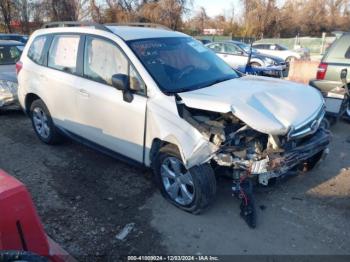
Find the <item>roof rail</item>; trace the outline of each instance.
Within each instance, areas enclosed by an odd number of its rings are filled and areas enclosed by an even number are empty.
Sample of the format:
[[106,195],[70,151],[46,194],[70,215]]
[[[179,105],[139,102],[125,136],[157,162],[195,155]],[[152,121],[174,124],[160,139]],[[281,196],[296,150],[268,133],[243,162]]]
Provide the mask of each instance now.
[[108,26],[125,26],[142,27],[159,28],[161,29],[168,30],[172,31],[173,30],[163,25],[154,23],[147,23],[135,22],[131,22],[129,23],[108,23],[103,25]]
[[102,31],[112,32],[107,27],[101,24],[93,22],[81,21],[83,22],[71,21],[58,21],[57,22],[53,22],[45,23],[42,27],[42,28],[46,28],[65,27],[84,27],[82,26],[90,27],[94,27],[95,29],[104,30]]

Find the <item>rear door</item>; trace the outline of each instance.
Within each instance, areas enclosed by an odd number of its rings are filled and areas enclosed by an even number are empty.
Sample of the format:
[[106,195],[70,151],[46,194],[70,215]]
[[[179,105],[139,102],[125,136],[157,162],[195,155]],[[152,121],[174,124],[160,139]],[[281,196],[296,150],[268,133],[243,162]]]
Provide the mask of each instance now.
[[[83,78],[81,78],[78,85],[77,106],[76,110],[79,120],[79,130],[78,134],[84,138],[106,148],[139,162],[143,162],[143,153],[145,122],[146,105],[147,101],[145,85],[133,66],[120,48],[113,42],[107,39],[93,36],[86,36],[84,45]],[[130,103],[123,100],[123,92],[112,86],[112,76],[115,74],[124,74],[129,76],[130,87],[133,91],[133,99]]]
[[75,133],[78,130],[79,122],[77,111],[77,105],[76,96],[80,87],[79,76],[82,72],[77,63],[78,52],[81,38],[80,34],[56,34],[52,36],[52,41],[48,53],[47,66],[46,70],[40,73],[40,78],[47,83],[46,90],[47,95],[45,101],[56,125]]

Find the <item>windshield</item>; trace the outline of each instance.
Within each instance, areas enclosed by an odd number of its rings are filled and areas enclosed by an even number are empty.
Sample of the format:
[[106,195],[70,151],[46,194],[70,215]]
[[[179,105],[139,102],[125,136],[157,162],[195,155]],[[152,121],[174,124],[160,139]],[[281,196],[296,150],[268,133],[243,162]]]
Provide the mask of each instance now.
[[143,39],[130,41],[128,43],[131,48],[157,83],[162,91],[166,93],[175,93],[189,91],[202,88],[231,79],[239,77],[239,75],[213,52],[195,40],[189,37],[173,37],[171,38]]
[[21,55],[23,48],[22,46],[12,46],[8,45],[10,46],[0,46],[0,65],[3,65],[16,64],[16,63],[19,59]]
[[288,50],[288,48],[286,46],[278,44],[279,45],[275,45],[279,47],[277,48],[280,50]]

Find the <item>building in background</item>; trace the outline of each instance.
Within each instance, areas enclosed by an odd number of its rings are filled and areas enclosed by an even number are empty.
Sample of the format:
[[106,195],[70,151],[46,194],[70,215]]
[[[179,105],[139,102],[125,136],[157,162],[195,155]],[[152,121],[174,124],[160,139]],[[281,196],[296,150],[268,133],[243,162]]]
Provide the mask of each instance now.
[[211,28],[207,29],[203,29],[203,35],[220,35],[220,36],[224,34],[224,29],[216,29]]

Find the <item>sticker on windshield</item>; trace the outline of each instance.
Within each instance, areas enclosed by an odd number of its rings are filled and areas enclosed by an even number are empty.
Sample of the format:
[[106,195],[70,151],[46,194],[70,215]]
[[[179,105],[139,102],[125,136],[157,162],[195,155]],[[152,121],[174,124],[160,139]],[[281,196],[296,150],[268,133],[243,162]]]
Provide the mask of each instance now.
[[191,46],[193,48],[198,52],[200,53],[205,52],[207,51],[206,47],[205,47],[200,43],[195,41],[191,41],[191,42],[186,43]]

